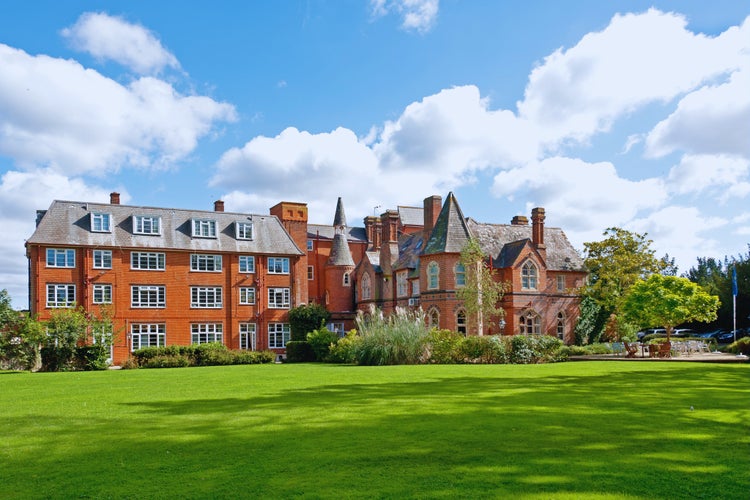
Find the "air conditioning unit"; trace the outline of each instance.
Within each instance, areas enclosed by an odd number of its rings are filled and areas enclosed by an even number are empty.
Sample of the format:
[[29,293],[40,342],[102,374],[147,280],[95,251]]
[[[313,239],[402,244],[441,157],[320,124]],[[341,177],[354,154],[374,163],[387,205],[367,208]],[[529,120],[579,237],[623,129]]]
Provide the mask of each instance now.
[[418,306],[419,304],[419,299],[417,298],[409,298],[408,301],[408,305],[411,306]]

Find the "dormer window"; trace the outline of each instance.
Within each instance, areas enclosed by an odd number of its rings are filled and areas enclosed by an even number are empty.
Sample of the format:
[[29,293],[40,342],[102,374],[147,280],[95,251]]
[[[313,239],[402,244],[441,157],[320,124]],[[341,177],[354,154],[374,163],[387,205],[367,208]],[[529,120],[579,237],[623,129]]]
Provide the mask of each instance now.
[[135,234],[154,235],[161,235],[161,217],[156,216],[133,215],[133,230]]
[[192,219],[192,237],[211,238],[216,238],[216,221],[209,219]]
[[528,261],[523,264],[521,271],[521,279],[522,289],[527,290],[536,290],[538,281],[538,273],[536,265],[532,261]]
[[236,238],[243,240],[253,240],[253,227],[252,222],[240,222],[235,222]]
[[91,213],[91,230],[94,232],[111,232],[111,215],[107,213]]

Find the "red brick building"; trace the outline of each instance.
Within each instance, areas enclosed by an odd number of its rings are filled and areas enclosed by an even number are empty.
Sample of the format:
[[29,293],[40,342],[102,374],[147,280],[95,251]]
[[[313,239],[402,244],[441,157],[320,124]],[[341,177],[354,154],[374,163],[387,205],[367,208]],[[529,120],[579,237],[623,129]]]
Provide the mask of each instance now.
[[[331,328],[340,331],[353,328],[356,311],[374,305],[389,313],[397,307],[422,307],[432,325],[469,334],[551,334],[572,342],[572,329],[578,314],[577,290],[585,278],[581,259],[560,229],[544,227],[544,209],[533,209],[531,226],[525,216],[516,216],[509,225],[485,224],[464,217],[452,192],[443,204],[440,196],[427,197],[422,208],[402,206],[364,219],[364,227],[348,227],[341,198],[330,226],[309,224],[305,203],[281,202],[270,209],[270,215],[225,213],[223,201],[215,202],[214,212],[120,205],[118,193],[113,193],[109,204],[55,200],[47,211],[38,211],[37,228],[26,244],[29,261],[30,311],[43,321],[56,309],[78,305],[91,312],[106,307],[112,315],[116,341],[113,347],[113,361],[120,363],[139,347],[219,341],[234,349],[271,349],[283,355],[289,335],[288,310],[311,301],[322,304],[332,313]],[[481,333],[455,296],[466,275],[459,263],[460,252],[470,237],[476,237],[500,280],[512,284],[502,303],[506,317],[485,322]]]

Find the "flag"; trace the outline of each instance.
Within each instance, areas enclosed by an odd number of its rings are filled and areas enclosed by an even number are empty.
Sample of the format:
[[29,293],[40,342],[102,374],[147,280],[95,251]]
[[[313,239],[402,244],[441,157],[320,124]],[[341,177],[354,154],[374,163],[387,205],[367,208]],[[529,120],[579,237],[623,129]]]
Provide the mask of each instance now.
[[737,265],[733,266],[732,284],[733,296],[737,297],[738,293],[738,288],[737,279],[736,266]]

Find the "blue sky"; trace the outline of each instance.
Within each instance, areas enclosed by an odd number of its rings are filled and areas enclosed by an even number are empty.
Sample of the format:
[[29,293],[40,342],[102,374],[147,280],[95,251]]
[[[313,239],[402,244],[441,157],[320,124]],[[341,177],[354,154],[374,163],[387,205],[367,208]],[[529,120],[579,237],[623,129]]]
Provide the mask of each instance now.
[[750,228],[750,3],[741,1],[540,1],[518,2],[435,0],[232,2],[68,1],[6,1],[0,21],[0,220],[7,233],[0,243],[0,287],[9,290],[17,307],[27,307],[27,266],[22,242],[33,233],[35,213],[57,199],[107,202],[111,191],[119,191],[125,204],[212,210],[214,200],[224,199],[227,210],[263,213],[280,200],[308,202],[312,223],[331,223],[337,197],[343,197],[349,223],[360,225],[364,216],[400,205],[420,206],[425,197],[454,191],[465,214],[483,222],[505,223],[536,206],[546,207],[548,225],[564,228],[577,249],[613,225],[648,234],[658,255],[671,254],[683,273],[701,256],[722,257],[747,251]]

